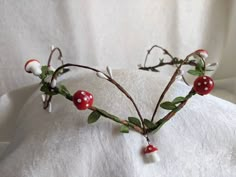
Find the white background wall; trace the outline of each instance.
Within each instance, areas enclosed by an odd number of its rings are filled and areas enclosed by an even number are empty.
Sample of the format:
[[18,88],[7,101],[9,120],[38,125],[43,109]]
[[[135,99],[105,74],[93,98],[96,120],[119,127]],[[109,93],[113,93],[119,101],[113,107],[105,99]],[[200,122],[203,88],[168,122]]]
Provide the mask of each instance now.
[[[25,73],[23,69],[25,61],[29,58],[36,58],[46,63],[49,53],[49,46],[53,44],[60,47],[64,51],[65,61],[70,62],[103,67],[109,65],[115,68],[136,68],[137,64],[142,63],[148,48],[154,44],[158,44],[170,50],[172,54],[180,57],[184,57],[189,53],[199,48],[205,48],[210,52],[209,62],[219,61],[220,65],[214,77],[219,80],[216,83],[217,88],[225,90],[218,90],[223,96],[227,93],[231,93],[230,97],[234,96],[236,88],[235,55],[236,57],[235,43],[235,21],[236,1],[232,0],[151,0],[62,0],[53,1],[41,0],[23,0],[19,1],[11,0],[0,0],[0,95],[6,92],[37,81]],[[152,56],[153,60],[157,58]]]

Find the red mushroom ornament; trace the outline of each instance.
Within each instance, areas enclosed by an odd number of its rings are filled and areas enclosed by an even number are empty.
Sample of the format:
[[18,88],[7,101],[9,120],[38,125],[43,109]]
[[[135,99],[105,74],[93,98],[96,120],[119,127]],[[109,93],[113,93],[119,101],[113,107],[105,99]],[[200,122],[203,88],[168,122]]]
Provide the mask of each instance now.
[[195,51],[196,54],[200,56],[204,59],[206,59],[208,56],[208,52],[207,51],[203,49],[198,49],[200,50]]
[[78,90],[73,96],[73,101],[74,105],[78,108],[77,109],[81,110],[85,110],[92,106],[94,99],[93,100],[93,95],[90,93],[86,91],[82,90]]
[[200,95],[204,95],[208,94],[213,90],[214,86],[214,82],[212,78],[207,76],[201,76],[197,78],[194,82],[194,87],[193,87],[196,93],[198,93]]
[[160,160],[160,158],[157,152],[158,150],[156,147],[150,144],[144,149],[144,159],[146,163],[150,163],[159,162]]
[[36,76],[38,76],[42,73],[41,66],[40,62],[38,60],[34,59],[32,59],[28,60],[25,64],[25,68],[24,66],[26,72],[31,73],[32,73]]

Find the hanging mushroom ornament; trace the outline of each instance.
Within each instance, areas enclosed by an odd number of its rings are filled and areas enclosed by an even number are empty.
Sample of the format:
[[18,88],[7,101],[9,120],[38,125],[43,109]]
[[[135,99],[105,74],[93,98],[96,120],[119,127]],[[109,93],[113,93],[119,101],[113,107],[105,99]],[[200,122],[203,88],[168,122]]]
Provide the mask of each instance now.
[[195,51],[196,54],[200,56],[204,59],[206,59],[208,56],[208,52],[207,51],[203,49],[198,49],[200,50]]
[[81,110],[85,110],[92,106],[94,99],[93,100],[93,95],[90,93],[86,91],[82,90],[78,90],[73,96],[73,101],[74,105],[78,108],[77,109]]
[[205,95],[210,93],[214,87],[214,82],[212,78],[207,76],[201,76],[197,78],[194,82],[194,89],[196,92],[197,93],[200,95]]
[[42,72],[41,67],[41,65],[39,61],[35,59],[31,59],[27,61],[24,68],[25,68],[25,71],[29,73],[33,73],[35,76],[39,76]]
[[160,158],[157,152],[158,150],[156,147],[150,144],[144,149],[144,156],[145,154],[144,158],[146,159],[144,159],[146,163],[148,163],[159,162],[160,160]]

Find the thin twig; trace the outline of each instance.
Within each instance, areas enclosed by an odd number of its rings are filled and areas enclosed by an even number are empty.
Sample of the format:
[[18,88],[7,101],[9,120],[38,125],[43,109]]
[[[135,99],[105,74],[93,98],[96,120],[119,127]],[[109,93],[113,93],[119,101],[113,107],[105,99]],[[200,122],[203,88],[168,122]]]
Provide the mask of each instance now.
[[157,48],[161,49],[164,53],[164,55],[168,55],[173,61],[174,59],[174,58],[167,50],[162,47],[157,45],[153,45],[147,52],[146,57],[145,55],[144,67],[146,67],[146,64],[148,57],[153,49],[156,48]]
[[188,55],[177,68],[171,78],[169,82],[162,93],[158,101],[154,110],[154,113],[153,113],[151,121],[153,122],[154,120],[155,115],[156,115],[158,108],[166,93],[169,89],[170,87],[174,82],[176,78],[176,76],[177,76],[180,69],[184,63],[188,61],[189,57],[193,55],[195,53],[192,53]]
[[[112,116],[110,117],[106,116],[106,118],[110,119],[116,122],[127,126],[130,127],[141,134],[144,134],[143,129],[138,126],[135,125],[130,122],[126,121],[128,120],[118,118],[117,116],[115,120]],[[95,107],[89,107],[91,108],[87,108],[93,111],[97,111],[98,109]]]
[[48,67],[52,65],[51,64],[52,57],[55,51],[58,51],[59,53],[58,59],[61,61],[62,65],[65,64],[62,62],[64,61],[60,59],[64,56],[62,56],[62,52],[61,52],[60,48],[57,47],[52,50],[51,51],[51,52],[48,59],[48,64],[47,65]]
[[[57,76],[59,71],[64,68],[66,67],[70,67],[70,66],[82,68],[91,70],[95,72],[99,72],[104,74],[108,79],[107,80],[117,87],[132,103],[133,104],[140,119],[142,123],[144,133],[145,131],[144,120],[135,102],[129,93],[118,83],[108,75],[105,73],[104,73],[101,71],[94,68],[82,65],[72,64],[69,63],[65,64],[57,68],[55,72],[54,72],[52,76],[51,82],[52,84],[53,78],[54,80]],[[48,107],[49,103],[49,101],[47,104]],[[51,87],[50,89],[52,89]]]
[[185,100],[179,104],[175,110],[173,110],[170,112],[165,116],[161,119],[154,124],[157,124],[162,120],[168,121],[169,120],[176,114],[176,112],[183,108],[189,99],[196,93],[193,88],[191,90],[185,98]]
[[[152,70],[162,66],[169,65],[174,65],[182,63],[181,60],[173,60],[175,61],[165,62],[161,62],[158,64],[154,66],[148,66],[150,67],[143,66],[145,67],[141,67],[138,69],[145,70]],[[191,61],[183,63],[183,65],[197,66],[197,64],[195,62]]]

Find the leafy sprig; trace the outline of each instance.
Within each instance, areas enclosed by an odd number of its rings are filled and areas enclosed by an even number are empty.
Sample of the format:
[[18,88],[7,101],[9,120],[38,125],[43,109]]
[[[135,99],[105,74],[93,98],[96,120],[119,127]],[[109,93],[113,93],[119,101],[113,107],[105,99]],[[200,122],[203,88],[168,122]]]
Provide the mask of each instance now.
[[[58,50],[60,55],[58,59],[61,60],[62,54],[59,48],[54,49],[50,54],[48,64],[47,66],[41,66],[42,73],[39,77],[42,85],[40,89],[43,93],[49,96],[48,100],[44,102],[45,104],[44,108],[47,108],[51,100],[52,96],[60,94],[69,100],[73,102],[73,97],[68,89],[63,85],[58,85],[52,88],[51,85],[51,81],[56,78],[60,75],[62,70],[64,71],[67,68],[72,66],[86,69],[94,71],[101,78],[105,79],[110,82],[118,88],[133,104],[137,112],[139,117],[129,117],[126,119],[122,119],[118,116],[112,114],[104,110],[94,106],[88,108],[92,111],[89,115],[87,121],[90,124],[94,123],[101,119],[101,117],[107,118],[115,122],[120,124],[120,132],[124,133],[128,133],[132,129],[144,135],[157,132],[163,125],[175,115],[178,111],[182,109],[187,102],[196,92],[192,89],[185,97],[181,96],[175,98],[171,101],[162,102],[166,93],[171,86],[174,82],[182,66],[185,65],[193,66],[195,68],[188,71],[188,73],[197,76],[201,76],[205,74],[206,69],[204,60],[200,60],[197,62],[189,59],[194,53],[189,54],[185,59],[181,59],[174,57],[165,49],[159,46],[155,45],[147,52],[144,65],[145,66],[138,68],[144,70],[150,70],[156,72],[160,71],[156,68],[166,65],[172,65],[177,67],[177,68],[158,101],[151,119],[146,118],[146,119],[143,118],[134,100],[128,92],[119,84],[114,80],[112,76],[111,69],[107,67],[108,74],[102,72],[94,68],[86,66],[73,64],[63,64],[54,71],[51,71],[49,68],[53,52]],[[146,67],[146,63],[147,59],[151,52],[154,48],[158,48],[163,50],[164,54],[170,57],[171,61],[166,62],[164,59],[160,59],[159,64],[151,67]],[[154,118],[156,114],[158,107],[162,108],[169,111],[164,117],[155,122],[154,123]]]

